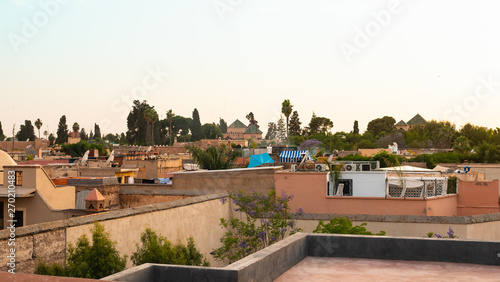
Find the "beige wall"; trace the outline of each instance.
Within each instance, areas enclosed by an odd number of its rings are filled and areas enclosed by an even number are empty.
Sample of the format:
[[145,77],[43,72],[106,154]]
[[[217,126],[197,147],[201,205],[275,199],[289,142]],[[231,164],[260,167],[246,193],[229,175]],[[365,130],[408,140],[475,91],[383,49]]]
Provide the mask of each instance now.
[[[4,171],[14,170],[23,172],[23,185],[15,187],[24,188],[29,188],[36,189],[34,197],[16,198],[15,205],[16,210],[20,210],[24,211],[24,224],[29,225],[68,218],[71,214],[67,212],[59,211],[65,209],[75,209],[75,187],[71,186],[64,186],[56,187],[45,172],[40,166],[5,166]],[[3,198],[4,206],[4,214],[3,227],[7,227],[7,198]],[[7,181],[7,173],[4,176],[4,182]]]
[[[450,226],[458,238],[463,239],[486,240],[500,241],[500,221],[495,221],[472,224],[429,223],[399,222],[391,222],[357,221],[353,221],[353,225],[358,225],[364,222],[367,222],[366,230],[376,233],[381,231],[385,231],[387,236],[420,237],[427,237],[427,233],[432,232],[436,233],[442,236],[446,236]],[[320,220],[298,220],[298,227],[302,228],[304,232],[312,232],[317,226]],[[330,220],[323,220],[326,223]]]
[[[117,242],[117,248],[121,255],[128,254],[127,267],[133,266],[129,257],[136,249],[136,243],[140,243],[140,236],[147,225],[174,243],[180,242],[185,243],[187,238],[193,236],[198,248],[209,260],[212,266],[223,266],[223,263],[215,262],[209,253],[215,248],[220,246],[220,239],[225,231],[219,226],[220,218],[228,218],[232,213],[231,204],[222,204],[220,198],[227,193],[216,194],[196,197],[168,203],[160,203],[154,205],[101,213],[54,222],[48,225],[40,224],[16,229],[16,241],[19,246],[16,255],[16,272],[27,273],[33,273],[36,259],[40,258],[50,263],[64,261],[60,254],[66,254],[66,248],[69,243],[75,244],[77,240],[83,233],[91,238],[90,233],[94,221],[99,221],[110,234],[111,239]],[[9,236],[9,230],[0,230],[0,254],[7,254],[7,240]],[[6,256],[1,255],[0,260],[0,271],[6,271]]]
[[271,167],[266,167],[262,168],[240,169],[223,170],[201,171],[185,172],[175,173],[171,190],[191,190],[214,191],[229,190],[234,192],[241,190],[246,191],[250,191],[254,190],[263,193],[267,193],[275,187],[274,175],[275,169]]
[[155,160],[144,160],[124,158],[123,163],[123,168],[131,168],[146,167],[146,173],[145,178],[163,178],[169,172],[174,171],[178,171],[182,169],[182,159],[180,158],[159,159]]

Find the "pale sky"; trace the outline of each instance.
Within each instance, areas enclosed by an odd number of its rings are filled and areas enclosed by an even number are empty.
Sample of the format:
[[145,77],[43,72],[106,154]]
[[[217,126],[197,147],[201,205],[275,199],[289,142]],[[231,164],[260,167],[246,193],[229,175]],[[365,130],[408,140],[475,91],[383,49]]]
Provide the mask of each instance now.
[[268,122],[279,120],[282,100],[290,99],[305,127],[313,113],[330,118],[334,123],[334,131],[351,131],[355,119],[363,132],[370,120],[387,115],[407,121],[418,113],[428,120],[448,119],[460,126],[468,122],[489,127],[500,127],[498,109],[500,102],[500,1],[373,1],[209,0],[160,1],[88,0],[2,0],[0,4],[0,119],[5,134],[10,136],[15,122],[17,131],[26,118],[35,121],[38,117],[44,122],[43,129],[56,133],[59,117],[66,115],[69,128],[76,121],[89,132],[97,122],[104,134],[126,132],[126,118],[134,96],[148,101],[163,119],[168,108],[178,115],[191,117],[194,107],[199,110],[202,123],[217,122],[221,116],[230,124],[236,119],[246,122],[245,115],[252,111],[265,134]]

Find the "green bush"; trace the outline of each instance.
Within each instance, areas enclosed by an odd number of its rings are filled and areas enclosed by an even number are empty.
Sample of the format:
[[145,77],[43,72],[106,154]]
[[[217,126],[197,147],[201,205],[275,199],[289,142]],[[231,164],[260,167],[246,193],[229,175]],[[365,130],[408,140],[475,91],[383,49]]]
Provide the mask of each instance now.
[[34,271],[34,274],[44,275],[57,276],[68,276],[65,268],[59,264],[46,264],[43,262],[39,262]]
[[137,251],[132,254],[131,259],[134,265],[140,265],[146,263],[175,264],[177,265],[210,266],[208,261],[197,249],[193,238],[191,236],[187,241],[187,246],[180,244],[174,245],[163,236],[158,236],[151,228],[147,228],[141,235],[141,245],[137,244]]
[[457,177],[453,176],[448,178],[447,193],[448,194],[456,194],[457,192]]
[[338,218],[340,217],[334,217],[330,222],[326,224],[321,220],[316,228],[312,233],[318,233],[341,234],[345,234],[368,235],[386,235],[386,231],[381,231],[375,234],[369,231],[367,231],[365,227],[368,223],[362,223],[361,225],[353,226],[353,221],[349,220],[344,217]]
[[85,233],[77,240],[76,247],[69,243],[66,269],[57,264],[48,265],[42,262],[38,264],[35,270],[35,274],[40,274],[49,275],[99,279],[121,271],[125,268],[126,260],[126,256],[122,257],[116,249],[116,242],[109,240],[109,233],[105,232],[104,227],[96,221],[94,226],[91,230],[92,234],[92,247]]

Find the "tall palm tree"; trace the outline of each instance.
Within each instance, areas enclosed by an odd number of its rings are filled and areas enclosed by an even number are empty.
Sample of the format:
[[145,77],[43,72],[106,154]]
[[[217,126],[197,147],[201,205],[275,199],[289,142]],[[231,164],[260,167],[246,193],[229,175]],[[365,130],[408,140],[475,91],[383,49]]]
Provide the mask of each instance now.
[[282,104],[282,108],[281,111],[286,118],[286,133],[288,145],[289,147],[289,129],[288,131],[289,125],[289,116],[291,115],[293,106],[288,99],[285,99]]
[[144,110],[144,116],[147,121],[152,124],[151,129],[151,142],[153,146],[154,144],[154,123],[158,121],[158,115],[156,111],[152,108],[151,108]]
[[43,124],[41,120],[40,119],[39,117],[35,122],[35,126],[37,127],[39,135],[39,139],[40,137],[40,128],[41,128]]
[[168,110],[166,114],[167,120],[169,123],[169,136],[170,142],[169,140],[169,145],[172,145],[172,122],[175,115],[172,110],[171,108],[170,110]]

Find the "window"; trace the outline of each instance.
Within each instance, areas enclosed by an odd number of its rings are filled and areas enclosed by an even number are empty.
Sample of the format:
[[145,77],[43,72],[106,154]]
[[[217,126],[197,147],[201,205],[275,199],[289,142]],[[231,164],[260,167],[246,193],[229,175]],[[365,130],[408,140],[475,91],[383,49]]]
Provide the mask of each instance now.
[[16,210],[14,216],[14,220],[18,220],[15,222],[15,226],[17,227],[21,227],[24,226],[24,211]]
[[23,184],[23,172],[21,171],[15,171],[15,185],[18,186],[22,186]]

